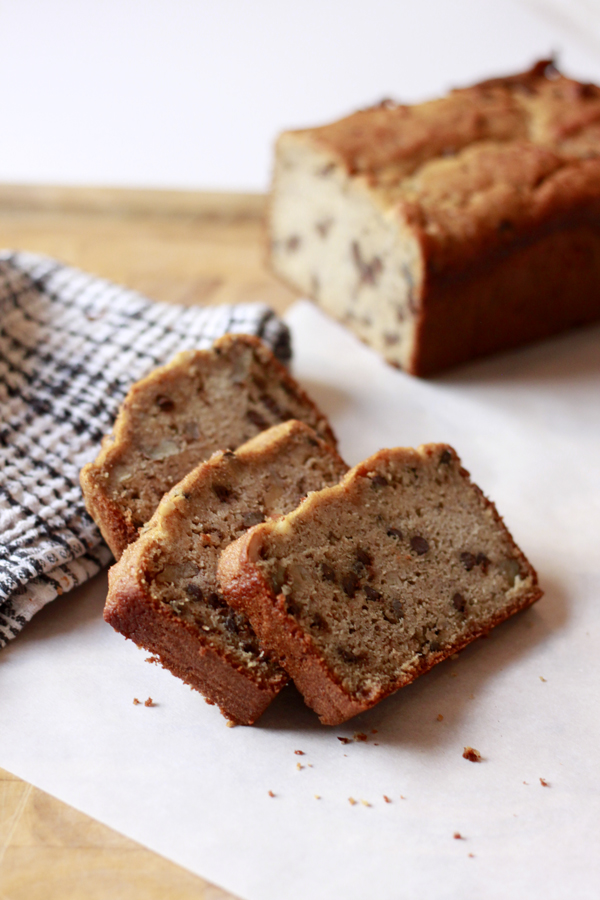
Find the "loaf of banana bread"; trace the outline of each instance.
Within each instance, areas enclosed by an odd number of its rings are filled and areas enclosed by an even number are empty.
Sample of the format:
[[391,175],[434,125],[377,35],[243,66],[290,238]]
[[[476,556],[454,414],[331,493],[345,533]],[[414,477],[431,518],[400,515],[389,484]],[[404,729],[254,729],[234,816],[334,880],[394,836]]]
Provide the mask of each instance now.
[[295,511],[275,521],[255,526],[224,550],[218,568],[222,592],[230,605],[247,614],[261,644],[278,659],[324,724],[337,724],[369,708],[541,596],[534,569],[515,544],[493,505],[470,480],[455,452],[448,445],[432,444],[416,449],[383,450],[349,471],[340,484],[310,495]]
[[104,439],[101,452],[95,461],[84,467],[81,473],[81,484],[87,508],[117,560],[129,542],[136,539],[140,527],[150,519],[163,495],[197,465],[218,450],[233,449],[274,424],[293,419],[304,421],[334,447],[335,439],[327,420],[283,366],[259,339],[245,335],[227,335],[215,342],[210,350],[180,352],[169,365],[158,368],[131,388],[121,408],[112,433]]
[[110,584],[104,617],[118,631],[158,656],[163,665],[218,706],[227,718],[239,724],[252,724],[286,682],[287,674],[261,650],[246,616],[227,606],[217,586],[216,573],[219,553],[252,525],[293,510],[307,493],[337,483],[348,468],[331,446],[320,439],[312,429],[299,421],[290,421],[263,432],[234,451],[218,452],[190,473],[164,497],[138,539],[128,547],[110,573]]
[[544,337],[600,317],[600,88],[562,76],[548,59],[520,75],[490,80],[413,107],[387,101],[326,126],[283,133],[277,142],[270,210],[271,265],[275,273],[346,325],[392,363],[415,375],[428,375],[470,359]]

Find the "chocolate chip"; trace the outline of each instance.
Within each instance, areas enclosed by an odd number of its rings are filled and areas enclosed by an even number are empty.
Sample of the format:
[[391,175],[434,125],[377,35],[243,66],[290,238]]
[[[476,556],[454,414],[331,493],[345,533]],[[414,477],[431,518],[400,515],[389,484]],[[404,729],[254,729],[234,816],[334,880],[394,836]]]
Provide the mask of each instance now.
[[490,562],[486,555],[481,552],[477,554],[476,560],[476,564],[480,566],[483,572],[483,574],[487,574]]
[[196,601],[203,601],[203,592],[200,586],[194,583],[189,583],[186,587],[186,592],[188,596],[192,599]]
[[244,514],[242,518],[242,524],[244,528],[250,528],[264,521],[264,515],[259,509],[254,511],[250,511]]
[[264,393],[259,398],[261,403],[271,412],[273,416],[283,421],[292,418],[288,411],[282,409],[274,398],[268,394]]
[[328,563],[324,562],[321,565],[321,573],[324,580],[332,582],[336,582],[336,574],[334,569]]
[[300,236],[296,235],[291,235],[287,240],[285,245],[288,252],[295,252],[299,248],[301,244],[301,240]]
[[465,599],[462,594],[457,592],[453,595],[452,599],[452,603],[455,609],[460,612],[464,614],[466,607],[466,603]]
[[370,480],[371,480],[371,486],[375,489],[387,486],[388,484],[387,479],[383,476],[378,474],[373,476]]
[[432,641],[429,646],[430,651],[433,652],[437,652],[442,649],[441,648],[441,644],[437,641]]
[[386,346],[392,346],[398,343],[401,337],[396,333],[385,332],[383,336],[384,338],[384,342]]
[[382,598],[382,594],[378,591],[368,585],[364,586],[364,590],[367,600],[372,601],[380,601]]
[[403,534],[401,530],[397,528],[391,528],[387,530],[387,535],[390,537],[397,538],[395,539],[402,540],[403,538]]
[[225,485],[216,483],[212,485],[212,489],[214,493],[221,502],[227,502],[232,498],[233,492],[231,488]]
[[221,598],[217,592],[211,592],[208,597],[206,602],[211,608],[216,609],[223,609],[228,608],[226,604],[222,597]]
[[357,654],[350,650],[341,646],[337,648],[337,652],[343,661],[349,664],[354,664],[359,663],[364,661],[364,654]]
[[351,250],[352,258],[358,270],[361,284],[376,285],[380,274],[383,270],[383,265],[380,258],[375,255],[370,262],[363,258],[360,246],[355,240],[351,244]]
[[318,613],[314,613],[310,627],[323,632],[329,631],[329,627],[328,624],[322,616]]
[[411,549],[419,555],[427,553],[430,548],[429,544],[427,540],[421,536],[415,535],[410,539],[410,543]]
[[450,451],[446,449],[441,453],[439,460],[439,464],[444,465],[448,465],[452,460],[452,455]]
[[476,564],[476,557],[470,552],[462,552],[460,555],[460,559],[463,565],[467,571],[471,571]]
[[369,566],[373,564],[372,555],[367,551],[359,547],[356,550],[356,557],[357,561],[361,563],[365,566]]
[[238,626],[236,620],[235,612],[233,610],[229,610],[228,614],[225,620],[224,625],[225,629],[229,632],[233,634],[238,634]]
[[360,585],[360,581],[356,573],[351,572],[343,576],[341,584],[345,593],[349,598],[353,598]]
[[158,407],[164,412],[171,412],[175,408],[175,404],[172,399],[165,395],[158,395],[155,401]]
[[394,598],[392,601],[392,607],[394,614],[398,620],[403,619],[404,615],[403,605],[399,598]]
[[258,428],[262,430],[267,428],[269,424],[265,418],[255,409],[252,408],[247,410],[246,415],[247,419]]

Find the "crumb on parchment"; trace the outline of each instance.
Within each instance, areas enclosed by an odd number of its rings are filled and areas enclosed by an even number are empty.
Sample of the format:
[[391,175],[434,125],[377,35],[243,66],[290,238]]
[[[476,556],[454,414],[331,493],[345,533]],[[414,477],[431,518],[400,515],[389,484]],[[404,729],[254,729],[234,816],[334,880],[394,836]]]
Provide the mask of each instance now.
[[473,747],[467,746],[464,749],[462,756],[466,759],[472,762],[480,762],[482,759],[481,753]]

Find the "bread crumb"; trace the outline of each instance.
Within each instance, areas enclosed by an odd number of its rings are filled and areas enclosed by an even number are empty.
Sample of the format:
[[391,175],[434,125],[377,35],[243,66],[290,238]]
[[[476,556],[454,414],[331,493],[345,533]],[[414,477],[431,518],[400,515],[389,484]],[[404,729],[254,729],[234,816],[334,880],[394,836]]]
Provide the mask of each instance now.
[[144,704],[146,707],[150,707],[157,706],[157,704],[153,701],[151,697],[148,697]]
[[392,803],[392,800],[387,795],[383,795],[383,798],[386,803]]
[[140,705],[141,701],[140,702],[138,698],[134,698],[133,700],[133,704],[136,705]]
[[473,762],[479,762],[483,759],[479,751],[467,745],[464,749],[462,756],[466,759]]
[[274,798],[276,796],[274,792],[271,790],[268,791],[268,796],[272,798]]
[[473,853],[469,853],[468,856],[470,858],[474,858],[475,855]]
[[545,779],[540,777],[540,781],[541,785],[546,787],[550,787],[550,785]]
[[153,664],[159,664],[160,661],[158,656],[150,656],[145,659],[146,662]]
[[453,835],[453,838],[459,840],[463,840],[465,839],[459,832],[455,832]]
[[308,767],[314,767],[313,764],[307,764]]
[[361,804],[367,807],[371,807],[371,804],[367,801],[363,799],[360,800]]
[[450,677],[457,677],[457,673],[455,672],[451,672],[450,675]]
[[539,676],[540,681],[544,682],[545,684],[547,681],[547,679],[542,676]]
[[236,723],[233,720],[229,719],[226,722],[226,726],[230,728],[236,727]]
[[380,746],[378,742],[374,742],[374,744],[372,745],[376,746]]
[[357,801],[354,798],[350,797],[348,799],[350,804],[352,805],[356,805]]
[[319,800],[321,799],[321,795],[315,794],[314,797],[315,799]]
[[406,798],[402,795],[400,795],[400,799],[401,799],[405,800]]
[[343,744],[348,744],[352,741],[351,740],[350,738],[343,737],[339,737],[339,735],[337,739]]
[[295,755],[304,755],[304,751],[298,750],[296,750],[294,751]]
[[443,721],[443,717],[444,718],[442,714],[438,714],[437,719],[437,721]]
[[525,781],[523,781],[524,786],[525,785],[528,785],[529,783]]
[[296,769],[300,771],[301,770],[305,767],[303,766],[298,762],[296,766]]
[[365,742],[369,739],[368,738],[367,734],[359,732],[354,734],[354,741],[359,742]]
[[377,734],[378,732],[378,730],[376,729],[372,729],[371,732],[373,734]]

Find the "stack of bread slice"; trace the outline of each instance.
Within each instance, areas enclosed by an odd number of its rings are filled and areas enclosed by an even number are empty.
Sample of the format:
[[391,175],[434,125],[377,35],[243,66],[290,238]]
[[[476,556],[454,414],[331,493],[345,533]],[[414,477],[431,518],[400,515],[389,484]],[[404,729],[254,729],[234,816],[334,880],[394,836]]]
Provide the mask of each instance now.
[[133,387],[97,460],[81,472],[86,504],[118,560],[111,572],[105,618],[114,628],[157,656],[165,667],[201,693],[233,723],[252,724],[291,677],[324,724],[337,724],[365,710],[541,596],[535,571],[512,539],[492,503],[472,484],[452,447],[436,444],[410,449],[383,450],[349,471],[335,449],[335,439],[326,418],[264,346],[254,338],[227,336],[209,350],[183,354]]

